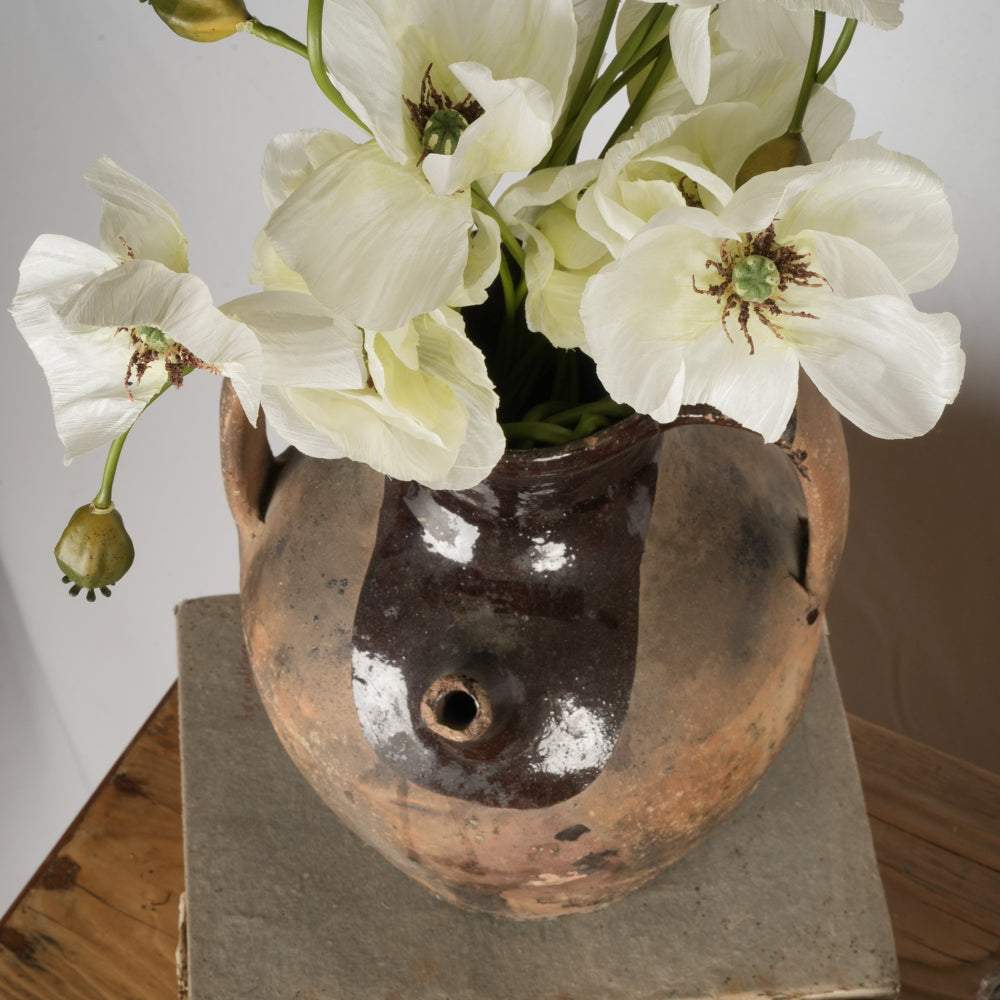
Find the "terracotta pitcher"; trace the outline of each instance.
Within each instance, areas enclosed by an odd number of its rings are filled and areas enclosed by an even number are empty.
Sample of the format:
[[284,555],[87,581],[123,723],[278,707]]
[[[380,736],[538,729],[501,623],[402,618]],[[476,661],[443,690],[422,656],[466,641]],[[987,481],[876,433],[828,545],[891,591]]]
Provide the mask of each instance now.
[[804,377],[788,439],[776,445],[701,413],[664,428],[640,415],[565,447],[508,452],[487,480],[469,491],[436,491],[391,480],[355,462],[311,459],[293,450],[273,458],[262,426],[252,430],[228,388],[221,404],[224,484],[239,532],[244,633],[256,683],[275,729],[300,771],[345,824],[399,868],[451,903],[516,918],[556,916],[608,904],[643,883],[694,846],[750,792],[790,735],[806,696],[847,521],[847,464],[839,418]]

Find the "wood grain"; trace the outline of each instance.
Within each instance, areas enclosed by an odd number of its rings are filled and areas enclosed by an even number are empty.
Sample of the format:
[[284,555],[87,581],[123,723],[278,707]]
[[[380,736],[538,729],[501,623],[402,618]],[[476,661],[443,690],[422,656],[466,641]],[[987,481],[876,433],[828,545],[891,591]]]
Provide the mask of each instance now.
[[0,997],[21,1000],[173,1000],[177,996],[175,961],[179,897],[184,885],[177,695],[174,686],[0,925]]
[[[179,899],[184,883],[176,687],[172,689],[0,925],[0,998],[7,1000],[174,1000],[177,995],[175,956]],[[972,1000],[982,980],[1000,965],[1000,777],[852,716],[850,725],[900,960],[904,1000]]]
[[1000,776],[852,716],[850,726],[899,957],[904,998],[973,998],[982,980],[1000,964]]

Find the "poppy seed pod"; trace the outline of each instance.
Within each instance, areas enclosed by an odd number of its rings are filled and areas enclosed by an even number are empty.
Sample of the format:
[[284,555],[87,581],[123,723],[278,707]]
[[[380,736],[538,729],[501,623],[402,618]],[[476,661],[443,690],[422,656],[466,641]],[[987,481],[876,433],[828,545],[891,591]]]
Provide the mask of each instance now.
[[782,135],[766,142],[749,155],[738,172],[736,179],[737,188],[759,174],[792,166],[805,166],[812,163],[801,130],[790,130]]
[[240,25],[252,19],[242,0],[140,0],[149,3],[158,15],[175,33],[189,40],[200,42],[210,42],[227,38],[240,29]]
[[89,602],[95,600],[95,589],[110,597],[109,587],[125,575],[134,560],[134,546],[126,530],[121,516],[113,505],[101,509],[90,502],[78,508],[71,517],[54,550],[56,561],[64,574],[63,583],[70,583],[70,594],[74,596],[85,588]]

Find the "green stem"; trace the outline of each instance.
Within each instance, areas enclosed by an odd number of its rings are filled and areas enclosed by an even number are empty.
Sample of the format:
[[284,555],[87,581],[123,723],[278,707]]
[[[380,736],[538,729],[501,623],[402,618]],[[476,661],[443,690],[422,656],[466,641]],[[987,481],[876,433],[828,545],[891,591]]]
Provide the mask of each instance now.
[[242,30],[254,37],[264,40],[295,53],[308,60],[309,54],[306,45],[277,28],[264,24],[254,17],[244,25]]
[[508,344],[513,336],[516,319],[517,301],[517,294],[506,256],[501,251],[500,256],[499,273],[504,299],[505,313],[503,330],[501,338],[501,344]]
[[121,451],[129,431],[125,432],[114,440],[111,445],[106,460],[101,484],[98,492],[93,501],[93,506],[99,509],[106,509],[112,506],[112,491],[114,480]]
[[[121,452],[131,427],[111,443],[106,460],[100,487],[93,501],[95,508],[104,509],[112,506],[112,489]],[[168,380],[150,399],[143,408],[142,414],[172,385]],[[184,371],[184,377],[195,369],[191,368]]]
[[523,248],[482,190],[478,183],[473,183],[471,187],[472,203],[475,208],[492,218],[497,223],[500,233],[502,242],[522,271],[524,270],[525,256]]
[[585,101],[589,90],[597,73],[616,15],[620,0],[606,0],[604,11],[582,71],[567,107],[566,121],[570,121],[577,116]]
[[627,86],[637,76],[657,59],[662,45],[669,45],[669,37],[660,40],[659,44],[648,49],[625,69],[614,82],[610,88],[605,98],[605,103],[614,97],[619,91]]
[[344,115],[370,135],[371,131],[348,106],[339,92],[334,86],[329,77],[322,53],[322,24],[324,0],[309,0],[307,12],[307,50],[309,63],[312,74],[321,91]]
[[559,350],[556,362],[556,369],[553,381],[553,398],[558,399],[563,399],[572,404],[578,403],[580,394],[578,360],[576,350]]
[[798,98],[788,130],[792,132],[801,132],[806,111],[816,80],[822,49],[825,27],[826,13],[821,11],[815,11],[812,43]]
[[616,403],[608,397],[600,400],[553,413],[556,403],[539,404],[526,414],[522,420],[501,424],[508,441],[548,444],[564,444],[593,433],[633,413],[632,407]]
[[546,444],[564,444],[573,440],[576,436],[572,430],[543,421],[531,422],[523,421],[502,424],[501,427],[508,441],[520,441],[524,440]]
[[593,402],[581,405],[547,416],[548,422],[566,426],[572,425],[582,417],[592,415],[613,419],[621,419],[632,414],[634,410],[626,404],[621,404],[613,401],[610,396]]
[[830,77],[836,69],[846,53],[851,43],[858,23],[856,19],[847,19],[829,56],[826,61],[816,74],[815,83],[824,84]]
[[657,4],[648,12],[611,61],[608,67],[595,82],[580,111],[574,118],[568,121],[549,154],[543,162],[543,166],[564,165],[581,138],[592,117],[601,107],[615,82],[615,78],[630,65],[650,38],[657,39],[668,24],[675,8],[665,4]]
[[672,60],[672,53],[668,37],[662,40],[653,65],[636,95],[629,105],[619,124],[610,137],[601,154],[602,158],[614,143],[631,128],[647,104]]

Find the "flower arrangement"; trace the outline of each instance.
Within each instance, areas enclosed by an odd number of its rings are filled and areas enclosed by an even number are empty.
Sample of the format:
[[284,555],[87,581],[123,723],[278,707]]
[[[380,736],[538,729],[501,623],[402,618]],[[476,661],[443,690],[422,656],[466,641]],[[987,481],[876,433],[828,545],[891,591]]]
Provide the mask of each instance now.
[[[473,486],[486,476],[506,449],[560,444],[589,435],[635,411],[667,424],[695,407],[779,441],[794,411],[800,367],[845,418],[880,438],[916,436],[930,429],[959,390],[964,363],[955,316],[919,312],[909,296],[940,282],[954,263],[958,246],[942,184],[925,166],[870,139],[850,140],[853,111],[829,86],[858,23],[889,29],[901,22],[900,0],[681,0],[677,5],[636,0],[465,0],[309,0],[304,43],[251,17],[241,0],[147,0],[163,21],[185,38],[207,42],[240,32],[286,48],[313,76],[336,110],[371,136],[362,143],[325,128],[277,136],[265,151],[261,189],[269,217],[252,250],[256,293],[216,307],[207,286],[188,270],[186,243],[177,213],[163,197],[104,157],[89,168],[87,182],[103,201],[99,249],[66,237],[41,235],[25,256],[11,313],[45,372],[67,461],[95,448],[110,447],[100,490],[73,516],[55,552],[72,593],[106,593],[131,565],[132,544],[111,498],[118,457],[135,420],[163,393],[201,370],[229,377],[251,423],[262,408],[271,427],[307,455],[361,461],[390,476],[448,490]],[[606,107],[623,109],[598,156],[585,154]],[[828,13],[846,20],[833,46],[823,46]]]

